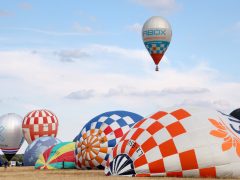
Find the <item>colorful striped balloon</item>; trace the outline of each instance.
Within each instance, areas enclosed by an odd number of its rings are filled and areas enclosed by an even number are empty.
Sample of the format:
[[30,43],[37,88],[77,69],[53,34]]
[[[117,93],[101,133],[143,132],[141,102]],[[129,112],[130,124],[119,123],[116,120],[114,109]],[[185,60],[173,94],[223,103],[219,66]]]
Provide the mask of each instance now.
[[62,142],[47,149],[44,153],[40,155],[35,165],[35,169],[74,169],[75,167],[75,158],[74,156],[75,142]]

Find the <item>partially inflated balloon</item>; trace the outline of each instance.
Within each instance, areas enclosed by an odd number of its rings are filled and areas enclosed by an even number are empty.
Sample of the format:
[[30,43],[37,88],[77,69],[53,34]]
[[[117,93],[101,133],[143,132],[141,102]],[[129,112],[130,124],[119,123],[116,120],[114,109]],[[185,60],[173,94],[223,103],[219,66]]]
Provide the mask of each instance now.
[[240,136],[239,132],[240,126],[240,120],[215,110],[192,107],[183,107],[181,108],[175,108],[159,111],[149,117],[142,120],[135,124],[133,128],[129,131],[113,149],[106,166],[105,171],[106,175],[150,176],[167,176],[190,177],[240,177]]
[[238,119],[240,119],[240,108],[238,109],[237,109],[231,112],[230,115]]
[[29,112],[25,117],[23,121],[22,126],[23,133],[25,138],[28,143],[29,144],[36,139],[40,137],[47,136],[49,136],[56,137],[58,130],[58,119],[55,114],[48,110],[36,110]]
[[22,130],[21,125],[22,127],[22,122],[23,118],[22,117],[18,115],[13,113],[9,113],[0,117],[0,148],[4,154],[7,159],[7,160],[11,160],[11,159],[17,152],[20,148],[24,140],[23,133],[22,135]]
[[24,155],[24,159],[23,160],[24,166],[34,166],[36,162],[38,159],[39,155],[40,155],[46,150],[50,147],[57,144],[61,142],[61,141],[56,138],[52,137],[41,137],[35,140],[29,145],[25,151]]
[[156,66],[156,71],[158,71],[158,65],[167,49],[170,43],[172,35],[172,32],[170,24],[164,18],[156,16],[153,16],[144,23],[142,30],[142,38],[144,43]]
[[75,158],[74,154],[75,146],[75,142],[62,142],[47,149],[44,153],[40,155],[35,165],[35,169],[75,169]]
[[84,126],[80,133],[76,138],[77,138],[75,154],[76,158],[76,167],[79,169],[93,169],[97,168],[100,169],[104,169],[107,160],[110,152],[112,148],[116,145],[124,134],[129,131],[129,130],[136,122],[140,121],[143,117],[137,114],[131,112],[123,111],[112,111],[101,114],[94,118],[88,123]]

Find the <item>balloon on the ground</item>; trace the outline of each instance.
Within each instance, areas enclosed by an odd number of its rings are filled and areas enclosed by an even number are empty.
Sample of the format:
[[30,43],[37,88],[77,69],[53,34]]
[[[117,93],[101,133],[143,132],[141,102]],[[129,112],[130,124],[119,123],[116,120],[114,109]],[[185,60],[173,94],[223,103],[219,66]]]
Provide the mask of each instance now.
[[240,177],[240,171],[240,120],[219,111],[209,109],[192,107],[183,107],[164,110],[159,111],[149,117],[142,120],[135,124],[133,128],[129,131],[113,149],[105,168],[105,175],[111,175],[146,176],[167,176],[190,177]]
[[28,143],[29,144],[36,139],[40,137],[47,136],[49,136],[56,137],[58,130],[58,119],[55,114],[48,110],[36,110],[29,112],[25,117],[23,121],[22,126],[23,133],[25,138]]
[[59,139],[52,137],[42,137],[35,140],[29,145],[28,146],[26,150],[25,150],[23,162],[24,164],[24,166],[34,166],[39,156],[40,155],[46,150],[50,147],[57,144],[61,142]]
[[73,142],[76,142],[78,139],[78,134],[73,140]]
[[231,112],[230,115],[238,119],[240,119],[240,108],[238,109],[237,109]]
[[171,25],[169,24],[167,20],[161,17],[157,16],[153,16],[144,23],[142,30],[142,38],[146,48],[151,56],[156,66],[156,71],[158,71],[158,65],[167,49],[170,43],[172,35]]
[[111,150],[118,142],[121,138],[136,122],[140,121],[143,117],[137,114],[131,112],[123,111],[110,111],[112,112],[107,112],[99,115],[94,118],[84,126],[80,133],[77,137],[78,137],[76,144],[75,154],[76,158],[76,166],[79,170],[80,168],[84,169],[104,169],[106,162],[108,158],[109,154],[108,154]]
[[22,127],[21,129],[23,119],[22,117],[14,113],[9,113],[0,117],[0,148],[8,161],[15,155],[20,148],[24,140],[23,134],[22,131]]
[[75,169],[75,158],[74,154],[75,146],[75,142],[63,142],[53,146],[48,149],[42,154],[41,154],[36,162],[35,167],[35,169]]

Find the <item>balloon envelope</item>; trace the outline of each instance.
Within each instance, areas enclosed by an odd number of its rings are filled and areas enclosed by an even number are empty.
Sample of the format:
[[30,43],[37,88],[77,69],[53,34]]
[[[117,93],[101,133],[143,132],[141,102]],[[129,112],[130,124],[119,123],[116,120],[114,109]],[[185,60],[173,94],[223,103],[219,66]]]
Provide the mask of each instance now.
[[129,131],[113,149],[109,157],[105,170],[105,175],[150,176],[167,176],[190,177],[240,177],[240,134],[235,132],[233,128],[239,128],[240,120],[215,110],[191,107],[182,107],[178,108],[168,109],[159,111],[135,124],[133,128]]
[[237,109],[231,112],[230,115],[240,120],[240,108],[238,109]]
[[56,138],[52,137],[42,137],[35,140],[29,145],[25,151],[24,155],[24,159],[23,160],[24,166],[34,166],[39,156],[40,155],[46,150],[50,147],[61,142],[61,141]]
[[8,161],[15,155],[20,148],[24,140],[21,127],[23,118],[22,117],[18,115],[13,113],[9,113],[0,117],[0,148],[4,154]]
[[22,128],[23,132],[25,138],[28,143],[29,144],[36,139],[40,137],[47,136],[57,137],[58,127],[58,119],[55,114],[48,110],[35,110],[30,112],[24,117],[24,119],[22,124]]
[[108,154],[111,150],[118,142],[125,133],[137,122],[143,118],[143,117],[137,114],[131,112],[123,111],[112,111],[101,114],[94,118],[88,123],[84,126],[80,133],[77,137],[78,139],[76,143],[75,155],[76,157],[76,167],[80,169],[80,168],[85,169],[94,169],[92,168],[104,169],[109,154]]
[[167,20],[161,17],[157,16],[153,16],[144,23],[142,30],[142,37],[144,44],[152,58],[156,66],[156,70],[158,70],[157,66],[161,60],[169,45],[171,40],[172,34],[172,32],[171,27]]
[[40,155],[35,165],[35,169],[74,169],[75,167],[75,155],[74,157],[75,143],[73,142],[62,142],[47,149],[44,153]]

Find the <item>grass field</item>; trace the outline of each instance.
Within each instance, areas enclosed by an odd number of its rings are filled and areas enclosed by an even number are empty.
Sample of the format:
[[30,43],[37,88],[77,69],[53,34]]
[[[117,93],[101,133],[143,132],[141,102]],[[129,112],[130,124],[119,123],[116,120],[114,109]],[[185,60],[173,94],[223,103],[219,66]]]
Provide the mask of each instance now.
[[[10,167],[6,169],[2,168],[0,168],[0,180],[31,180],[35,179],[48,180],[69,180],[73,179],[80,180],[108,180],[112,179],[117,180],[130,180],[128,179],[135,180],[154,180],[158,179],[173,180],[182,180],[186,179],[188,180],[193,178],[175,178],[155,177],[150,177],[152,178],[146,177],[133,178],[131,177],[114,177],[110,176],[110,177],[105,176],[103,171],[101,170],[36,170],[32,168],[34,167]],[[211,180],[209,179],[203,179],[206,180]]]

